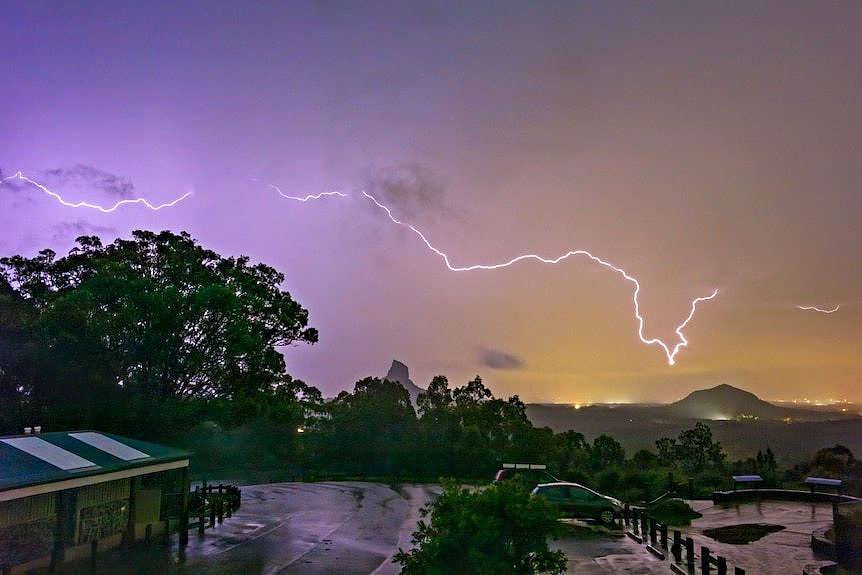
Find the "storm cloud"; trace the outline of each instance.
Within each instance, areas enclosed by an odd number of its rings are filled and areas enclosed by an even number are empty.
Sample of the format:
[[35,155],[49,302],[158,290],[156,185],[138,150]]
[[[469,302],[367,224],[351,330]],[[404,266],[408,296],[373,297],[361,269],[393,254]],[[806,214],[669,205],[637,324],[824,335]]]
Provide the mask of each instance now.
[[127,199],[134,197],[135,187],[129,179],[109,173],[94,167],[82,164],[77,164],[67,168],[57,168],[45,171],[45,176],[51,183],[64,186],[72,184],[87,187],[95,188],[113,197]]
[[118,231],[113,227],[95,225],[82,220],[75,220],[77,221],[61,222],[51,226],[52,232],[52,241],[62,241],[88,235],[96,235],[100,237],[107,235],[117,235]]
[[425,218],[437,216],[450,216],[454,213],[447,205],[445,199],[445,186],[439,177],[429,169],[417,164],[404,164],[379,169],[367,177],[365,186],[369,193],[386,205],[395,209],[398,216],[410,219]]
[[511,353],[488,348],[479,348],[479,355],[482,365],[492,369],[505,370],[514,370],[523,368],[526,364],[521,358]]

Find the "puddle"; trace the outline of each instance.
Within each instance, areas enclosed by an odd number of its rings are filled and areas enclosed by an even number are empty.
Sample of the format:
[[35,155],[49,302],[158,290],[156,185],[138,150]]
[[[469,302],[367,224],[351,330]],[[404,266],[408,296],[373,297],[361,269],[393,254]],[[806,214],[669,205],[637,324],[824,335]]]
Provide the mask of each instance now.
[[769,534],[780,531],[786,528],[780,525],[766,524],[739,524],[703,530],[703,534],[721,543],[737,545],[744,545],[758,540]]

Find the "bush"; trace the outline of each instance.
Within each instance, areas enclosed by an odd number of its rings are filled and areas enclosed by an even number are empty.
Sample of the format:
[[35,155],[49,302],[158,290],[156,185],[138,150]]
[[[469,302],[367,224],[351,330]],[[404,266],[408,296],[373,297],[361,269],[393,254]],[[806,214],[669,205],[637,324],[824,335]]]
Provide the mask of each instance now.
[[596,475],[595,479],[599,489],[603,492],[617,492],[620,487],[621,479],[621,475],[620,470],[616,467],[611,467],[600,472]]
[[703,516],[691,508],[689,504],[680,499],[667,499],[659,503],[649,511],[649,515],[657,521],[664,524],[677,526],[690,524],[691,520]]
[[[503,573],[521,575],[530,575],[543,573],[560,574],[566,570],[566,559],[562,551],[550,551],[547,542],[549,536],[556,536],[560,528],[555,511],[541,498],[531,497],[525,487],[515,482],[498,482],[480,491],[470,491],[452,483],[446,484],[443,492],[438,499],[422,510],[423,517],[413,535],[414,549],[409,552],[399,551],[394,560],[402,566],[402,575],[440,575],[452,573],[468,573],[472,575],[495,575]],[[430,518],[430,524],[423,518]]]

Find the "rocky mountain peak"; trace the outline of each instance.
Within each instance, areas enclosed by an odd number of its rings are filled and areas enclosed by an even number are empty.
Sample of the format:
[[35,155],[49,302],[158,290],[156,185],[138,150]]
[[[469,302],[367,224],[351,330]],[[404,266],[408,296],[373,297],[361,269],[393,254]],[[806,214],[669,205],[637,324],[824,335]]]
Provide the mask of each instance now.
[[407,365],[397,360],[393,360],[391,365],[384,379],[401,384],[407,390],[414,408],[417,408],[417,399],[419,394],[424,392],[425,390],[415,385],[409,376],[409,369]]

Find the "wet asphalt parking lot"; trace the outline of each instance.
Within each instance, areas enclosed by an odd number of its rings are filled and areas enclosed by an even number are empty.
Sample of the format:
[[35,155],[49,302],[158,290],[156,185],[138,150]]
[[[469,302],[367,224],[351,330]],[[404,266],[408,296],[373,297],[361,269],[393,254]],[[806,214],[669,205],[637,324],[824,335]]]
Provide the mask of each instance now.
[[[396,491],[383,484],[355,482],[326,482],[318,483],[282,483],[242,487],[242,506],[231,518],[200,536],[192,530],[189,545],[180,553],[175,536],[170,546],[156,543],[108,552],[100,556],[95,573],[117,575],[154,573],[159,575],[282,574],[357,574],[394,575],[400,571],[392,558],[399,548],[407,549],[422,506],[441,491],[438,485],[402,485]],[[702,544],[727,559],[731,571],[736,565],[751,573],[801,573],[805,565],[826,562],[814,555],[810,547],[811,532],[832,522],[831,505],[763,501],[719,508],[710,501],[694,501],[690,504],[704,516],[683,529],[684,536],[692,536],[698,550]],[[657,558],[619,529],[609,529],[585,522],[569,521],[565,535],[551,547],[564,550],[568,557],[568,572],[581,575],[608,574],[670,574],[670,561]],[[702,534],[705,528],[743,523],[764,523],[782,525],[786,528],[747,545],[721,544]],[[57,573],[91,573],[89,561],[58,569]]]

